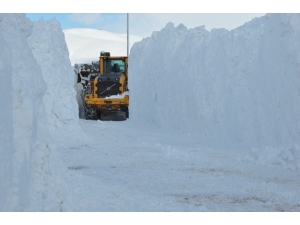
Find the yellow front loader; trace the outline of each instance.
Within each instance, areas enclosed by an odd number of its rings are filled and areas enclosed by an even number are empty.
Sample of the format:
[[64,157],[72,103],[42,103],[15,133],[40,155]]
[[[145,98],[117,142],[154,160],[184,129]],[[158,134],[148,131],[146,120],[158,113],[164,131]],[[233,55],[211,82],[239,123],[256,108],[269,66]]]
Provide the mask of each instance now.
[[[103,118],[104,116],[108,116],[114,114],[119,114],[118,118],[123,117],[124,119],[129,118],[129,109],[128,111],[129,103],[128,76],[128,56],[110,56],[110,52],[101,52],[99,59],[99,63],[94,62],[90,65],[90,69],[87,78],[88,82],[85,89],[83,90],[82,95],[84,102],[85,119],[90,119],[94,120]],[[78,76],[82,75],[78,73]]]

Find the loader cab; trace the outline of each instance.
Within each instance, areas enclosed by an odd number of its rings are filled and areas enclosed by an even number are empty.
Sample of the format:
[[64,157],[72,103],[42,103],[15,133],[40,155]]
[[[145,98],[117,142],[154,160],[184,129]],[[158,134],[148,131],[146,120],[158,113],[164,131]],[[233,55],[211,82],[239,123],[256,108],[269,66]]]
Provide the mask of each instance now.
[[123,58],[117,59],[105,58],[104,61],[104,74],[124,73],[125,71],[125,59]]
[[113,76],[113,75],[124,74],[127,76],[128,61],[128,57],[124,56],[110,56],[110,52],[106,52],[102,51],[100,54],[100,58],[99,62],[100,66],[100,75]]

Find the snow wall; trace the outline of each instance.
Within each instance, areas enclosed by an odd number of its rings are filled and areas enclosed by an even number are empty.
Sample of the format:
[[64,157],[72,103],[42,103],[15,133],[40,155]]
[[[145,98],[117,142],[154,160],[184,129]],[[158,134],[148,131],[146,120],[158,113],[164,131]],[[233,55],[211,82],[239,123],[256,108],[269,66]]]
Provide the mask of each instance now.
[[[26,18],[24,14],[0,14],[0,93],[1,111],[0,126],[0,211],[58,211],[71,210],[67,195],[67,188],[62,178],[65,169],[62,165],[57,153],[57,149],[51,136],[56,132],[63,134],[59,130],[64,126],[64,130],[69,130],[78,126],[78,114],[76,105],[75,92],[73,86],[73,75],[64,38],[59,22],[54,20],[46,22],[42,20],[35,23]],[[72,136],[68,132],[66,135]]]
[[73,138],[68,135],[74,130],[79,130],[78,121],[78,105],[76,101],[76,92],[74,88],[74,72],[69,58],[69,54],[63,31],[58,21],[54,19],[47,21],[41,19],[33,26],[33,32],[28,39],[28,42],[32,49],[33,55],[42,69],[42,74],[47,86],[43,99],[47,120],[49,130],[51,134],[56,140],[60,138]]
[[230,31],[223,29],[213,29],[210,33],[203,26],[188,30],[182,23],[176,28],[172,23],[168,23],[165,28],[134,44],[129,58],[130,120],[139,124],[159,126],[163,129],[176,130],[184,133],[197,134],[202,143],[233,147],[258,148],[265,146],[282,147],[291,150],[294,156],[299,158],[300,130],[300,14],[267,14],[266,16],[256,18],[240,27]]

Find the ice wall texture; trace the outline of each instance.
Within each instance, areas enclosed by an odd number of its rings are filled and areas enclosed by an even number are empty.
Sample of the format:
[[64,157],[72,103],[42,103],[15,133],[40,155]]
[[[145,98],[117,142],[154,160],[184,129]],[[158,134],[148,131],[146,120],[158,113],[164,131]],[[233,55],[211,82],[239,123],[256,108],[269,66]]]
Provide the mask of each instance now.
[[2,211],[6,208],[5,205],[9,204],[6,197],[12,195],[12,190],[7,187],[12,187],[13,167],[13,155],[14,151],[13,140],[13,117],[12,113],[13,109],[13,94],[12,87],[11,64],[11,52],[7,43],[6,42],[2,29],[4,16],[0,14],[0,44],[1,48],[0,57],[0,100],[1,104],[0,127],[0,168],[0,211]]
[[[30,33],[30,22],[24,19],[19,15],[1,15],[1,25],[2,40],[1,44],[5,50],[2,54],[2,59],[5,59],[1,63],[6,70],[0,76],[8,81],[0,84],[5,88],[1,88],[1,92],[7,89],[7,97],[5,91],[1,94],[4,105],[2,108],[4,124],[0,128],[6,128],[4,132],[7,138],[11,141],[10,146],[4,146],[3,150],[6,156],[0,161],[4,166],[4,173],[1,182],[1,210],[18,211],[24,208],[29,198],[31,183],[33,176],[33,165],[29,162],[34,156],[37,140],[39,140],[38,129],[38,121],[41,98],[43,94],[43,88],[45,85],[40,75],[40,67],[37,65],[29,47],[26,39]],[[32,79],[27,75],[31,74]],[[3,139],[1,134],[1,144]]]
[[176,28],[171,22],[162,30],[158,32],[153,32],[152,36],[133,45],[129,59],[130,116],[132,121],[146,124],[155,124],[167,129],[173,129],[199,134],[199,140],[209,143],[217,143],[230,146],[237,145],[256,147],[265,146],[290,146],[299,145],[300,141],[300,34],[300,14],[268,14],[263,17],[257,18],[231,31],[223,29],[214,29],[209,33],[203,26],[188,30],[182,23]]
[[1,114],[0,121],[0,165],[1,169],[0,176],[0,211],[61,211],[66,209],[62,199],[65,197],[64,192],[64,183],[61,178],[53,169],[53,161],[56,149],[48,132],[46,114],[43,99],[47,89],[47,84],[43,78],[41,66],[37,62],[28,43],[27,39],[32,35],[32,31],[34,24],[22,14],[0,14],[0,44],[1,48],[0,59]]
[[33,32],[28,39],[28,43],[32,49],[33,54],[41,68],[43,77],[47,84],[46,92],[43,98],[46,113],[47,125],[51,134],[55,139],[60,138],[66,138],[75,129],[80,129],[78,123],[78,108],[76,100],[76,94],[73,86],[74,82],[74,74],[69,57],[69,53],[65,39],[65,37],[59,22],[55,19],[47,21],[41,19],[35,23],[34,22]]

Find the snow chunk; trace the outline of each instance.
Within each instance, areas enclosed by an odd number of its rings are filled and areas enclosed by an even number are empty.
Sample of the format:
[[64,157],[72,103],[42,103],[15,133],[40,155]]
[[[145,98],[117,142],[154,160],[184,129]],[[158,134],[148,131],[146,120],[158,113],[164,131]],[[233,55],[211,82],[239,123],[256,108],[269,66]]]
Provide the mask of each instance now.
[[129,92],[127,91],[125,92],[120,95],[121,94],[116,95],[108,96],[110,97],[105,97],[105,99],[113,99],[111,98],[118,99],[123,99],[127,94],[129,97]]
[[274,166],[279,166],[285,169],[295,170],[299,170],[300,168],[300,149],[298,145],[297,146],[296,144],[294,148],[284,148],[268,147],[264,147],[261,151],[261,149],[252,148],[251,152],[250,154],[245,156],[243,160],[250,162],[258,163],[262,165],[271,167]]

